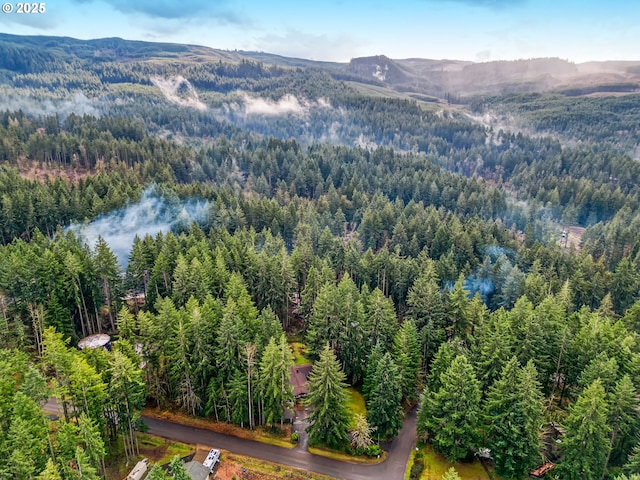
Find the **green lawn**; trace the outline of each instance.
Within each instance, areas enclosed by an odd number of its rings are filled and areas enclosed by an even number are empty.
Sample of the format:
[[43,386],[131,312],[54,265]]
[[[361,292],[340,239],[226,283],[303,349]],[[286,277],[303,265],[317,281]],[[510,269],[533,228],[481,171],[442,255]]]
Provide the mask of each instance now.
[[350,398],[349,403],[349,411],[353,414],[354,418],[356,414],[361,414],[367,417],[367,412],[365,400],[362,394],[351,386],[347,390],[349,394]]
[[[443,456],[433,451],[432,446],[427,444],[419,448],[419,453],[421,453],[424,467],[420,480],[440,480],[446,471],[453,466],[462,480],[491,480],[481,463],[477,460],[472,463],[459,463],[455,464],[451,463]],[[405,478],[409,480],[409,474],[412,464],[420,460],[415,459],[416,452],[415,449],[411,456]],[[494,472],[493,476],[495,480],[502,480]]]
[[307,346],[302,343],[298,342],[293,342],[289,344],[293,352],[295,365],[300,365],[313,363],[307,358]]

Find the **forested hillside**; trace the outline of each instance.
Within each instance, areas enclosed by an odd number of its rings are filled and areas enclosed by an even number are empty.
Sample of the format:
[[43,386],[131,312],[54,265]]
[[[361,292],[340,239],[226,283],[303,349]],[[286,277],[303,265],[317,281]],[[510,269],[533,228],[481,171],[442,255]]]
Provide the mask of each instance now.
[[[560,479],[599,479],[640,472],[640,419],[637,389],[640,385],[640,166],[627,152],[638,139],[637,96],[601,99],[529,96],[467,99],[469,112],[438,103],[366,94],[316,66],[270,66],[225,52],[174,45],[60,39],[44,48],[18,36],[0,38],[0,365],[0,479],[99,479],[118,444],[127,460],[136,458],[140,410],[151,404],[250,428],[281,426],[295,398],[288,382],[293,343],[303,343],[313,364],[306,405],[312,408],[310,443],[354,453],[378,455],[374,442],[397,436],[405,412],[418,405],[418,436],[452,461],[467,461],[488,449],[498,476],[525,479],[531,469],[551,460]],[[469,118],[497,107],[534,120],[535,135],[488,127]],[[80,338],[100,332],[112,335],[113,349],[78,350]],[[347,406],[346,385],[365,395],[366,417],[353,418]],[[50,423],[41,409],[51,395],[63,406],[63,418]],[[581,240],[570,245],[561,232],[570,227],[586,227]],[[607,107],[618,115],[590,120]],[[100,235],[94,244],[82,236],[88,229]],[[199,215],[187,215],[195,202]]]

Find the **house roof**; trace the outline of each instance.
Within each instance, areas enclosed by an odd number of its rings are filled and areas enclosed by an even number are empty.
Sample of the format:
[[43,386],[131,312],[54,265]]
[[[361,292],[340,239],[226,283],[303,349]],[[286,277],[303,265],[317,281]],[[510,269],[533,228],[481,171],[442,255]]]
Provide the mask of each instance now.
[[207,480],[209,476],[210,470],[201,463],[196,461],[191,461],[184,464],[185,469],[192,480]]
[[290,379],[290,383],[293,387],[293,393],[296,398],[308,394],[309,392],[307,388],[307,379],[310,373],[312,368],[311,364],[305,364],[303,365],[297,365],[291,368]]

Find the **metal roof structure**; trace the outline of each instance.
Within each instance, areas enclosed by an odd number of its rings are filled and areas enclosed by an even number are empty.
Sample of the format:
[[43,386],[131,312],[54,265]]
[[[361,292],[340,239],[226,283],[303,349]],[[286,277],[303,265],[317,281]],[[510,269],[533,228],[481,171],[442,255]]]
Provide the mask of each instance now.
[[136,465],[127,477],[127,480],[142,480],[146,475],[148,467],[148,459],[144,457],[144,459],[137,463]]
[[80,349],[91,348],[89,349],[104,348],[108,348],[111,340],[110,336],[106,334],[96,334],[85,337],[78,342],[78,346]]

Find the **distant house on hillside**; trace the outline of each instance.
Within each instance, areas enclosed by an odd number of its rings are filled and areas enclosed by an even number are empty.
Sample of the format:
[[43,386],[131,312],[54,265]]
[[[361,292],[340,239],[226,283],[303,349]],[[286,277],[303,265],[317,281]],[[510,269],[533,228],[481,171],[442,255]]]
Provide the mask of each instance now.
[[297,400],[305,396],[309,393],[307,386],[308,377],[310,373],[312,368],[311,364],[306,364],[302,365],[296,365],[291,368],[290,381],[289,383],[293,386],[293,393],[296,400]]

